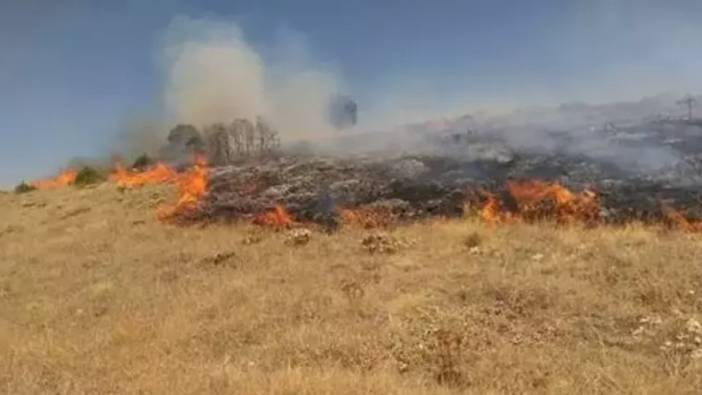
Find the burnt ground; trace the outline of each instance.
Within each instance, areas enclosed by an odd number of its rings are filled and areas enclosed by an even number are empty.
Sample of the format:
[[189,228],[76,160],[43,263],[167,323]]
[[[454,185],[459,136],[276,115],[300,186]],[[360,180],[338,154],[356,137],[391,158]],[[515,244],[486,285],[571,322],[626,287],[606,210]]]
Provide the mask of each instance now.
[[[607,173],[585,161],[567,161],[562,158],[530,158],[507,164],[465,162],[455,158],[414,156],[383,160],[363,158],[345,159],[315,158],[284,158],[247,165],[220,167],[211,170],[209,193],[198,214],[199,218],[224,219],[249,218],[280,204],[298,219],[320,222],[330,221],[339,208],[381,208],[391,211],[399,218],[410,219],[435,215],[458,216],[462,214],[466,203],[482,204],[487,192],[500,196],[507,209],[514,207],[503,185],[510,180],[538,179],[557,182],[577,192],[587,188],[598,195],[601,205],[600,218],[606,222],[622,222],[630,220],[660,220],[666,207],[681,211],[689,218],[702,218],[702,189],[697,185],[683,186],[668,182],[637,177],[610,178]],[[584,173],[583,168],[588,166],[589,173]]]
[[[457,133],[451,130],[427,135],[417,149],[400,153],[391,151],[373,154],[321,155],[284,154],[277,157],[211,168],[209,175],[210,188],[207,197],[189,219],[202,220],[226,220],[249,219],[278,205],[284,206],[297,220],[316,222],[332,226],[336,225],[338,210],[364,208],[384,210],[398,219],[412,219],[438,215],[450,217],[462,215],[467,205],[477,209],[482,206],[487,195],[497,195],[506,210],[516,210],[516,204],[504,187],[509,180],[540,180],[557,183],[577,193],[586,190],[595,192],[599,201],[598,221],[609,223],[636,221],[660,221],[671,208],[694,220],[702,218],[702,128],[687,123],[655,122],[635,126],[597,131],[587,134],[546,132],[549,150],[523,146],[518,148],[500,131]],[[596,147],[589,151],[581,146]]]

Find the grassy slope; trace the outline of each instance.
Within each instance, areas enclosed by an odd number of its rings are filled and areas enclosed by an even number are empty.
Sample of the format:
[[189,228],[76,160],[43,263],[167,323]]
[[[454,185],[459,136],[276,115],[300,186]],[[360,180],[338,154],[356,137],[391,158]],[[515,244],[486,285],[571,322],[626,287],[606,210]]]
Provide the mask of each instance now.
[[685,322],[692,318],[702,321],[702,246],[700,237],[637,227],[622,229],[557,229],[546,225],[491,228],[469,221],[428,222],[392,230],[393,237],[412,242],[394,254],[370,253],[359,242],[369,231],[349,228],[331,236],[314,233],[309,244],[296,247],[285,244],[285,233],[262,231],[260,243],[246,244],[241,241],[258,230],[248,225],[181,228],[157,223],[153,208],[171,196],[167,188],[150,188],[122,193],[107,184],[94,189],[41,191],[18,195],[0,193],[0,393],[131,393],[412,394],[535,392],[564,393],[696,393],[702,386],[702,360],[693,360],[689,354],[698,347]]

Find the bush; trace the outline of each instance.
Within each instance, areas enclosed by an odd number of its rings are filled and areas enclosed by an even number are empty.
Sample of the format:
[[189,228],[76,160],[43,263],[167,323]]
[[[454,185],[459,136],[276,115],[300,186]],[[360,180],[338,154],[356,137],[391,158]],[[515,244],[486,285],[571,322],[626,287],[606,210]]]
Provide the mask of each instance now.
[[74,185],[79,186],[85,186],[99,183],[105,181],[105,176],[101,173],[92,167],[86,166],[77,174],[75,180]]
[[14,191],[18,194],[25,193],[33,191],[37,189],[36,187],[23,181],[15,187]]
[[133,169],[143,170],[146,169],[154,164],[154,162],[147,154],[143,154],[137,158],[134,162],[132,166]]

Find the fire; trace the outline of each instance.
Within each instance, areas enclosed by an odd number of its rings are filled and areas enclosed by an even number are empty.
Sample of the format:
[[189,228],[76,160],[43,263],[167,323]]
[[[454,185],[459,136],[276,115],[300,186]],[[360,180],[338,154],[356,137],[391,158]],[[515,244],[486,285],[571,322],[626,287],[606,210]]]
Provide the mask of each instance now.
[[552,218],[561,223],[586,222],[592,222],[599,219],[600,208],[598,198],[594,192],[587,190],[580,193],[575,193],[557,183],[553,183],[537,180],[518,181],[509,181],[506,186],[509,193],[516,205],[516,212],[514,213],[504,210],[499,200],[493,195],[488,195],[487,200],[479,214],[482,220],[489,223],[500,223],[515,219],[530,221]]
[[379,208],[358,208],[354,209],[339,209],[338,213],[339,217],[344,224],[352,225],[359,225],[365,228],[374,228],[386,226],[392,222],[392,214],[387,210]]
[[144,171],[127,170],[121,164],[117,163],[109,179],[122,188],[133,188],[151,184],[158,184],[174,182],[178,192],[178,201],[174,204],[158,208],[157,213],[158,218],[164,220],[176,216],[186,214],[195,210],[199,201],[206,195],[208,187],[207,164],[204,157],[196,156],[193,161],[193,165],[186,171],[181,173],[161,162]]
[[663,211],[665,218],[669,224],[677,228],[686,232],[698,233],[702,233],[702,221],[698,220],[697,221],[686,218],[683,214],[678,211],[664,206]]
[[78,173],[74,170],[68,169],[61,172],[55,177],[51,179],[39,180],[35,181],[30,184],[37,189],[54,189],[70,185],[74,183]]
[[280,205],[276,205],[272,210],[263,213],[254,218],[253,223],[258,225],[269,226],[276,228],[283,228],[288,227],[293,224],[293,220],[291,216],[284,207]]
[[488,194],[486,202],[482,208],[479,212],[479,215],[482,220],[487,223],[499,223],[503,222],[507,217],[507,213],[503,211],[500,203],[497,198],[493,194]]
[[159,208],[157,214],[160,219],[166,219],[175,216],[186,214],[195,210],[201,199],[206,195],[208,187],[207,169],[207,165],[204,159],[196,156],[193,166],[185,172],[180,174],[175,173],[175,180],[179,196],[177,202],[172,206],[167,206]]
[[526,219],[531,220],[553,217],[560,222],[592,221],[599,217],[600,207],[596,194],[588,190],[576,194],[559,184],[536,180],[530,180],[521,182],[507,182],[507,188],[516,203],[521,216]]
[[177,172],[165,164],[160,162],[154,166],[142,172],[138,172],[126,170],[121,164],[117,163],[110,177],[112,181],[116,182],[119,187],[124,188],[131,188],[138,187],[149,184],[157,184],[169,182],[177,178]]

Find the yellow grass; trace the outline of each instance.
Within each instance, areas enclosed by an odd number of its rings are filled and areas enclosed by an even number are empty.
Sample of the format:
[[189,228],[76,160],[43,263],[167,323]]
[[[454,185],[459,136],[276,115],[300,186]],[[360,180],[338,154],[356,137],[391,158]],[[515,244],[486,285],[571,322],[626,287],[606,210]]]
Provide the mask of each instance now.
[[540,393],[577,394],[607,393],[694,394],[702,389],[702,359],[693,358],[701,346],[690,320],[702,321],[702,237],[643,227],[584,229],[560,229],[550,225],[488,227],[472,220],[433,221],[389,230],[388,241],[393,248],[372,253],[361,242],[370,231],[347,228],[332,236],[313,231],[309,244],[288,244],[285,232],[264,231],[246,224],[183,228],[157,222],[154,208],[173,197],[168,189],[158,187],[122,192],[107,184],[91,189],[67,189],[0,195],[0,393],[15,394],[151,393],[156,394],[377,394]]

